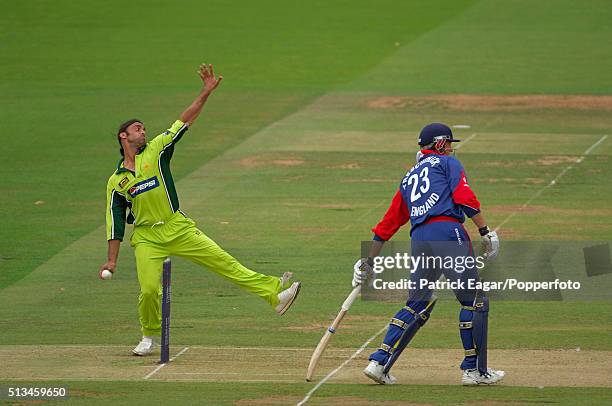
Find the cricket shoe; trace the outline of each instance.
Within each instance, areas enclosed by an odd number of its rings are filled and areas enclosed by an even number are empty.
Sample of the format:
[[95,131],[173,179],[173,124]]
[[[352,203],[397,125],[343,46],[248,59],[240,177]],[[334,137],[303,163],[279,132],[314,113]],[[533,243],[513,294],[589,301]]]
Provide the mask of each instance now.
[[490,385],[495,383],[499,381],[504,378],[506,372],[498,370],[494,370],[490,368],[487,368],[487,374],[481,374],[478,369],[474,369],[464,370],[462,378],[461,383],[466,386],[475,385]]
[[[281,291],[278,295],[279,302],[275,309],[279,315],[283,315],[291,306],[295,300],[300,290],[301,284],[300,282],[293,282],[290,287],[286,289]],[[283,279],[285,276],[283,274]]]
[[285,272],[280,279],[281,290],[284,290],[290,288],[290,283],[289,283],[293,276],[293,273],[291,272]]
[[149,336],[143,336],[142,340],[139,343],[132,351],[134,355],[141,356],[145,356],[150,354],[154,351],[153,350],[154,345],[153,338]]
[[376,360],[371,360],[367,367],[363,371],[366,376],[371,379],[380,384],[393,384],[396,382],[396,378],[389,374],[384,372],[384,365],[379,364]]

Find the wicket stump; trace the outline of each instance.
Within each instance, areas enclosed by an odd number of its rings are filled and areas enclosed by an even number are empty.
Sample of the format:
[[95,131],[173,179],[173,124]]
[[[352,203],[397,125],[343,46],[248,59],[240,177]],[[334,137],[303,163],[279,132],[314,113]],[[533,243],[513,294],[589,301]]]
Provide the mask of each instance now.
[[169,352],[170,330],[170,316],[171,294],[171,261],[168,257],[163,264],[162,285],[163,285],[162,308],[161,339],[161,349],[160,364],[164,364],[169,362]]

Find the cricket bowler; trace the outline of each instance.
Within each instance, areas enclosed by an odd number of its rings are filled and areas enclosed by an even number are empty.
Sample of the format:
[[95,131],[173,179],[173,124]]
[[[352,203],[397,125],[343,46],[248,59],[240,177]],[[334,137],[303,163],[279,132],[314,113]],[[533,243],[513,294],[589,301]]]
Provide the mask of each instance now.
[[122,157],[107,184],[106,229],[108,244],[108,260],[100,269],[100,275],[105,268],[115,273],[120,244],[124,236],[126,222],[134,225],[130,243],[134,247],[140,292],[138,303],[139,318],[143,337],[139,344],[132,350],[135,355],[143,356],[152,353],[155,338],[161,331],[161,301],[162,291],[161,278],[163,261],[170,255],[184,257],[228,279],[242,288],[262,298],[281,315],[287,311],[299,294],[300,282],[289,283],[293,273],[286,271],[282,277],[274,277],[255,272],[245,267],[196,227],[195,223],[181,211],[176,187],[170,169],[170,162],[177,144],[198,117],[208,98],[222,81],[222,76],[216,77],[212,65],[203,64],[197,69],[204,87],[195,100],[166,131],[147,142],[145,124],[137,119],[128,120],[120,126],[117,135]]
[[[368,258],[362,258],[354,265],[353,286],[364,283],[373,270],[374,260],[381,252],[384,242],[388,240],[405,224],[410,220],[411,256],[427,258],[448,258],[464,265],[467,257],[474,258],[471,240],[463,224],[466,215],[475,223],[483,240],[484,256],[488,261],[498,256],[499,240],[495,231],[490,231],[481,212],[480,203],[468,183],[463,166],[453,155],[452,143],[461,141],[454,138],[450,127],[440,123],[433,123],[424,127],[420,133],[418,143],[420,147],[416,163],[402,180],[389,208],[381,221],[372,229],[374,236]],[[478,271],[474,263],[468,266],[445,268],[433,261],[422,263],[414,268],[410,280],[416,287],[409,290],[406,305],[393,316],[380,348],[369,356],[369,363],[364,372],[366,376],[380,384],[394,384],[395,378],[388,373],[394,363],[416,333],[428,320],[436,300],[431,286],[426,282],[436,282],[443,273],[447,281],[464,288],[453,288],[455,295],[460,303],[459,324],[460,337],[466,354],[460,366],[463,373],[461,383],[467,385],[492,384],[502,379],[505,373],[487,367],[487,338],[489,301],[483,292],[469,287],[468,280],[478,280]]]

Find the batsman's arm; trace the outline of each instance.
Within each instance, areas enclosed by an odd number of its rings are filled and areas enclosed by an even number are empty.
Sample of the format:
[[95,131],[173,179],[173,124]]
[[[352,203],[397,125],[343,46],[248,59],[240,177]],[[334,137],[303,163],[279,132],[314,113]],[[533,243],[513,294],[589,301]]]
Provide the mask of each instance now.
[[388,209],[383,218],[372,230],[374,232],[374,236],[369,254],[369,258],[373,258],[379,255],[381,251],[385,241],[389,240],[399,229],[410,220],[410,216],[408,206],[405,202],[402,193],[398,189]]
[[222,76],[216,77],[213,70],[213,66],[211,65],[201,64],[198,70],[198,74],[202,80],[204,85],[200,93],[187,109],[180,115],[180,120],[190,126],[197,118],[200,114],[204,105],[206,102],[210,94],[215,90],[222,80]]
[[370,258],[374,258],[380,255],[380,253],[382,250],[385,241],[373,240],[370,249],[368,257]]
[[471,217],[471,219],[476,226],[480,229],[488,226],[482,214],[480,212],[475,215]]
[[450,157],[452,158],[447,160],[449,181],[449,186],[451,190],[454,203],[460,205],[464,213],[470,218],[471,218],[480,213],[480,203],[478,199],[468,183],[467,176],[463,167],[457,159]]
[[390,206],[382,219],[372,230],[374,233],[372,244],[369,251],[368,257],[358,260],[354,267],[352,286],[355,288],[366,280],[371,272],[375,257],[379,256],[385,241],[389,240],[399,229],[402,226],[408,222],[410,218],[408,207],[404,200],[402,193],[399,189],[395,194]]
[[449,185],[452,191],[452,198],[455,203],[461,206],[463,211],[474,223],[478,227],[479,233],[482,238],[484,250],[484,258],[493,259],[498,255],[499,247],[499,239],[495,231],[489,230],[485,219],[481,212],[481,206],[479,201],[467,181],[465,171],[457,159],[448,159],[449,180]]
[[479,213],[471,217],[472,222],[478,227],[479,232],[482,237],[484,237],[490,234],[494,234],[497,239],[497,235],[495,231],[492,231],[488,229],[487,223],[484,218],[484,217],[480,211]]

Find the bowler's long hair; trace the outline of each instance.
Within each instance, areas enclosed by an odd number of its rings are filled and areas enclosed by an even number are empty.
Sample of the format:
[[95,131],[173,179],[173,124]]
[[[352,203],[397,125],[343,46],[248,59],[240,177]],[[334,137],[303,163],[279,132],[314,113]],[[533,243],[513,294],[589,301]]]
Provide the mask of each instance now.
[[123,157],[124,155],[124,151],[119,134],[123,132],[126,132],[128,127],[133,124],[137,122],[142,123],[142,121],[138,119],[134,118],[126,121],[120,125],[118,130],[117,133],[117,138],[120,148],[120,152]]

